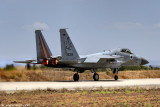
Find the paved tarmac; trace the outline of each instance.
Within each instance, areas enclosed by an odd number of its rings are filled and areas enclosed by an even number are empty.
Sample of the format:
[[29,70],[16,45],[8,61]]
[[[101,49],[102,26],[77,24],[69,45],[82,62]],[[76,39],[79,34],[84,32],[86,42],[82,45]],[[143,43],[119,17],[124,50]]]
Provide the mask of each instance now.
[[160,78],[157,78],[153,79],[121,79],[117,81],[108,79],[108,80],[91,81],[80,81],[76,82],[72,81],[59,81],[35,82],[0,82],[0,91],[9,91],[26,90],[34,90],[39,89],[46,90],[47,88],[54,89],[61,89],[65,88],[69,90],[80,89],[96,89],[100,87],[102,87],[106,89],[111,88],[133,87],[137,87],[154,88],[160,88]]

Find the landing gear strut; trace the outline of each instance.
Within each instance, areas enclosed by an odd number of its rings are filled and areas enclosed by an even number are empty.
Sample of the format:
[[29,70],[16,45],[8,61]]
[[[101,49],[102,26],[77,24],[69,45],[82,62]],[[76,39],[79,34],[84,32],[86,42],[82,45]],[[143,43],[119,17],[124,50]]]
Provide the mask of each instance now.
[[75,73],[73,76],[74,81],[78,81],[79,80],[79,76],[78,73]]
[[95,69],[91,69],[91,72],[94,73],[93,77],[94,81],[99,81],[99,75],[97,74]]
[[93,77],[94,81],[98,81],[99,79],[99,75],[96,73],[94,73]]
[[113,73],[114,75],[115,73],[114,79],[117,80],[118,80],[118,68],[114,68]]

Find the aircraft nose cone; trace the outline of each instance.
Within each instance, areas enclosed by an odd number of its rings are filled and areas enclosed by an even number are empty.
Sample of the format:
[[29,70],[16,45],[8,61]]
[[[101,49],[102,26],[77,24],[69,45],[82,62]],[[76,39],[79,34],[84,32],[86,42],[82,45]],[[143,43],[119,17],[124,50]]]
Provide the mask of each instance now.
[[141,58],[141,65],[144,65],[149,63],[145,58]]

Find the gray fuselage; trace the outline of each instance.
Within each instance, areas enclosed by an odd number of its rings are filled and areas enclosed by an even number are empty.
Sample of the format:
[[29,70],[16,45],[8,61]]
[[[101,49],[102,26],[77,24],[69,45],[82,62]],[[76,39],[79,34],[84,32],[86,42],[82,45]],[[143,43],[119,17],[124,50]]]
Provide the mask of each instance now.
[[[81,56],[79,59],[70,61],[64,61],[63,59],[62,64],[60,59],[59,63],[60,65],[63,64],[63,66],[68,67],[78,68],[85,69],[103,68],[119,68],[121,66],[137,66],[147,64],[148,62],[147,60],[132,53],[131,52],[129,49],[114,49],[116,50],[111,50],[103,52],[92,54],[84,56]],[[111,59],[113,58],[109,59],[104,57],[106,56],[117,57],[116,59]],[[96,60],[97,56],[98,57],[102,58],[96,62],[93,62],[94,58]],[[88,59],[92,59],[92,61],[88,62],[84,62]]]

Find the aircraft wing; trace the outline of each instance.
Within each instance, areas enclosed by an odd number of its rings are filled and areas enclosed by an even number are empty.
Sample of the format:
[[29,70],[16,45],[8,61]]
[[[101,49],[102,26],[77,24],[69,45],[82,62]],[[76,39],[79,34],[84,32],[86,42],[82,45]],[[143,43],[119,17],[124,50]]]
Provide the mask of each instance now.
[[90,56],[86,57],[86,61],[85,59],[84,63],[95,63],[107,61],[115,61],[113,60],[123,58],[121,56],[117,56],[105,55],[99,55],[97,56]]

